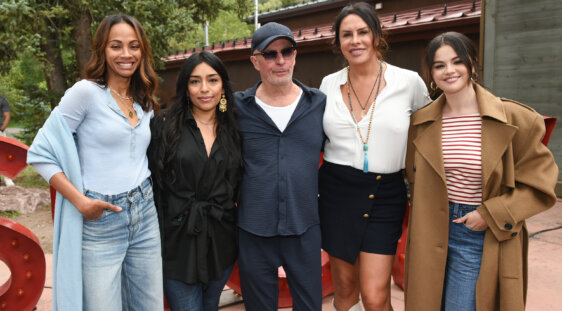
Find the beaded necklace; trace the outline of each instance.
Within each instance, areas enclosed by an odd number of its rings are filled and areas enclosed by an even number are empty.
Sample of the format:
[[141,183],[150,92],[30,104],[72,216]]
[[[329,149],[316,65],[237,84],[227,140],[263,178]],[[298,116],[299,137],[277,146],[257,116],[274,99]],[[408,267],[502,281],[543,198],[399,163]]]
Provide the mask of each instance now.
[[[383,62],[379,61],[379,72],[376,80],[375,81],[375,85],[378,81],[377,89],[372,106],[372,108],[367,132],[366,139],[364,139],[356,117],[355,117],[352,105],[350,93],[350,85],[351,83],[349,75],[349,67],[347,74],[347,81],[346,85],[348,101],[350,109],[350,111],[356,126],[356,128],[359,134],[361,142],[363,143],[364,159],[364,163],[363,172],[366,173],[368,172],[368,142],[370,135],[371,127],[376,103],[376,99],[379,93],[382,77],[381,79],[382,69],[382,63]],[[362,105],[359,103],[360,107]]]

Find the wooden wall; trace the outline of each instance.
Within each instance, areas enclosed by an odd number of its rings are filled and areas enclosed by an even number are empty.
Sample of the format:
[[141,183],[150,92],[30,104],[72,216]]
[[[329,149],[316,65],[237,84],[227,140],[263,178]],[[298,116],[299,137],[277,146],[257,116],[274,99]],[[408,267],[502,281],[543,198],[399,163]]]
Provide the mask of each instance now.
[[[543,115],[554,116],[558,118],[558,123],[552,135],[548,146],[555,156],[558,166],[562,169],[562,0],[486,0],[484,6],[484,83],[499,96],[510,98],[521,102],[533,108]],[[562,196],[562,176],[559,176],[558,196]]]

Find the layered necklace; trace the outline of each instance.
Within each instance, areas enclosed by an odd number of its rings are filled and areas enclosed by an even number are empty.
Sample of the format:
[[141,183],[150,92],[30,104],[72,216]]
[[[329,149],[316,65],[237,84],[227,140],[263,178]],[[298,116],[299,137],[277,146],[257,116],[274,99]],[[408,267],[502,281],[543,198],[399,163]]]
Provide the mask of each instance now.
[[128,116],[132,119],[134,116],[135,112],[133,108],[134,101],[131,103],[128,102],[134,99],[131,97],[123,96],[116,91],[110,87],[109,86],[110,91],[120,98],[121,103],[127,108],[128,112]]
[[[350,109],[351,114],[355,123],[360,139],[363,144],[364,157],[364,161],[363,172],[366,173],[369,171],[368,166],[368,142],[370,135],[376,100],[380,90],[382,69],[382,63],[383,62],[379,61],[379,72],[377,77],[366,101],[365,106],[362,106],[357,94],[353,88],[350,78],[349,71],[350,73],[350,68],[348,68],[347,77],[347,83],[346,85],[348,101]],[[365,110],[369,105],[369,100],[373,92],[376,84],[377,86],[377,90],[373,99],[372,106],[366,139],[364,139],[360,129],[359,124],[353,110],[350,93],[350,85],[356,98],[359,105],[362,109],[361,116],[364,117],[365,115]]]

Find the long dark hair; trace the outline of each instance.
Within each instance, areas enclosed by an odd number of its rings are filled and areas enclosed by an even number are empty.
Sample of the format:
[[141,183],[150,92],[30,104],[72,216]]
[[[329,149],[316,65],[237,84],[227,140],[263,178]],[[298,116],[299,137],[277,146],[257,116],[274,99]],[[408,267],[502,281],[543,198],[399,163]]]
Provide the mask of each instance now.
[[223,62],[215,55],[207,51],[201,52],[192,54],[184,63],[178,75],[176,86],[176,93],[173,100],[173,104],[167,109],[162,112],[165,119],[162,130],[160,155],[158,159],[157,169],[161,172],[156,176],[166,176],[170,178],[168,182],[174,182],[176,177],[175,174],[173,164],[181,134],[181,128],[189,114],[191,114],[192,104],[189,98],[188,85],[189,79],[195,67],[202,63],[206,63],[216,71],[221,78],[225,96],[227,103],[227,111],[221,113],[216,105],[216,136],[222,146],[226,151],[228,161],[232,161],[232,159],[240,159],[241,147],[241,137],[238,129],[234,104],[234,97],[229,77]]
[[158,81],[157,76],[153,68],[153,60],[152,51],[148,39],[142,26],[135,18],[124,14],[106,16],[97,28],[94,38],[90,60],[86,66],[85,73],[86,78],[100,84],[107,86],[107,68],[105,51],[109,38],[109,34],[112,27],[116,24],[121,23],[125,23],[129,25],[133,28],[138,39],[142,57],[141,55],[140,65],[131,78],[131,83],[129,87],[129,92],[136,102],[140,104],[143,110],[147,111],[153,108],[158,108],[158,104],[155,93],[158,86]]
[[[475,83],[481,83],[478,75],[479,67],[477,55],[477,50],[472,40],[463,34],[453,31],[440,34],[431,40],[428,45],[424,65],[425,69],[424,74],[429,84],[431,84],[432,80],[431,73],[436,51],[443,45],[449,45],[456,53],[461,61],[467,68],[468,72],[472,74],[471,80]],[[438,92],[433,91],[432,96],[436,96]]]
[[354,14],[360,17],[369,27],[373,34],[373,44],[379,60],[383,60],[383,56],[388,50],[388,45],[385,38],[380,21],[372,6],[365,2],[358,2],[354,3],[351,3],[347,5],[342,9],[337,17],[333,27],[332,27],[335,33],[335,39],[334,44],[338,51],[341,49],[339,36],[341,24],[344,18],[350,15]]

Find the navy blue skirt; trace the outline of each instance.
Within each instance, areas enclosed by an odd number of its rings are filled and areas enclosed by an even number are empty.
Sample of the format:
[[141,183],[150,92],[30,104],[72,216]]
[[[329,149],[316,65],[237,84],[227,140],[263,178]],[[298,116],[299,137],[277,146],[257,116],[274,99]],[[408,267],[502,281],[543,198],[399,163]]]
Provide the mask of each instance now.
[[397,244],[402,232],[402,224],[405,214],[407,202],[405,181],[401,172],[388,174],[366,173],[351,167],[336,164],[325,161],[319,172],[319,207],[322,238],[322,248],[331,255],[354,264],[360,251],[371,253],[391,255],[396,253]]

